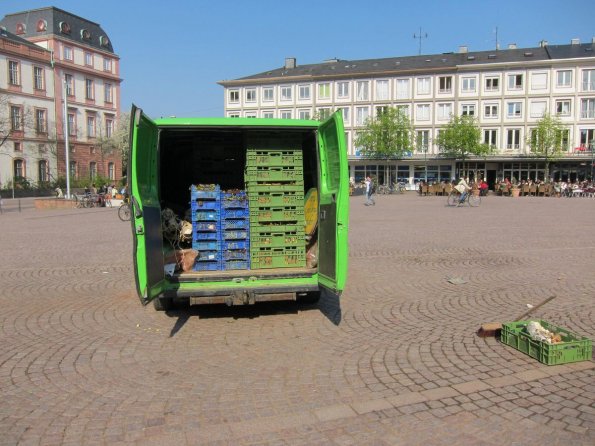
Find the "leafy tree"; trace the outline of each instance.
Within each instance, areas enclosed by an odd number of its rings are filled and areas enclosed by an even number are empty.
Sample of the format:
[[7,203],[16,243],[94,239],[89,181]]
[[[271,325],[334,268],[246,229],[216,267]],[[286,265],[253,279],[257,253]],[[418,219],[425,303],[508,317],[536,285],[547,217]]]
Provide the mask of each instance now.
[[563,155],[564,149],[564,134],[567,129],[558,117],[545,114],[537,123],[537,127],[532,130],[527,140],[529,146],[532,154],[545,160],[545,180],[549,183],[549,167],[550,163],[557,160]]
[[[355,146],[359,148],[363,157],[370,159],[385,160],[387,165],[390,159],[397,159],[402,158],[404,153],[410,150],[413,143],[413,131],[409,118],[401,109],[392,107],[387,107],[374,118],[369,118],[366,122],[364,128],[358,131],[354,142]],[[390,177],[386,179],[390,182]]]
[[460,116],[452,116],[448,124],[441,130],[436,139],[436,141],[441,150],[441,155],[451,158],[459,159],[464,163],[466,158],[473,156],[486,157],[491,151],[491,147],[481,142],[481,130],[473,116],[465,115]]

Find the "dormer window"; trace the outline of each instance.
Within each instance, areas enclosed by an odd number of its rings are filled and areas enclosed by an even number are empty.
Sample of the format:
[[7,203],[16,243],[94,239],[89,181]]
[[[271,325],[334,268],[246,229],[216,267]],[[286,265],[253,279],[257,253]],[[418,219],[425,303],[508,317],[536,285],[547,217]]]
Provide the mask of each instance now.
[[70,25],[66,22],[60,22],[59,25],[60,32],[64,34],[70,35],[71,33],[71,29]]
[[110,43],[108,38],[105,36],[100,36],[99,41],[100,41],[100,45],[105,47],[109,46]]
[[22,35],[26,33],[26,25],[23,23],[18,23],[16,26],[16,30],[15,34],[20,35]]
[[90,31],[86,29],[83,29],[80,31],[81,37],[84,40],[89,40],[91,39],[91,35]]
[[39,32],[43,32],[47,30],[47,24],[46,20],[42,19],[39,19],[36,25],[36,31]]

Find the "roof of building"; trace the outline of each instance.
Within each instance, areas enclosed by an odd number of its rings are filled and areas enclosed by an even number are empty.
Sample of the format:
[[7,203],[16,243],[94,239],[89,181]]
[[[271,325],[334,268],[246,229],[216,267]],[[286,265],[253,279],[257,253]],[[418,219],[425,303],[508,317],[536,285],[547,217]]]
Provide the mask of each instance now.
[[0,38],[8,40],[15,43],[29,47],[36,50],[43,51],[49,51],[39,46],[8,31],[6,29],[0,28]]
[[55,7],[47,7],[5,15],[0,21],[0,25],[10,32],[26,39],[54,35],[83,45],[90,46],[103,51],[113,53],[113,47],[107,33],[96,23]]
[[452,71],[483,64],[549,61],[555,59],[571,59],[585,57],[595,57],[593,43],[583,44],[577,43],[566,45],[549,45],[545,44],[534,48],[516,48],[474,52],[470,52],[464,49],[458,52],[427,55],[396,57],[376,59],[352,60],[333,59],[322,63],[302,65],[297,65],[293,59],[295,67],[291,68],[285,66],[230,81],[220,81],[221,85],[244,83],[248,81],[261,81],[298,78],[351,77],[377,75],[388,73],[395,74],[407,72],[440,71]]

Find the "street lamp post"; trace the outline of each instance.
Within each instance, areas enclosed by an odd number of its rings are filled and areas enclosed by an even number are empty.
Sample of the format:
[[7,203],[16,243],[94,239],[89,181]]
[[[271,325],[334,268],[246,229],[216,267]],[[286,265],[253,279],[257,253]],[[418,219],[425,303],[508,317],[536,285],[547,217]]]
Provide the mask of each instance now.
[[69,151],[69,134],[68,125],[67,102],[67,82],[68,81],[64,80],[63,87],[64,116],[63,121],[63,128],[65,144],[65,165],[66,187],[66,199],[70,199],[70,174]]
[[591,161],[591,173],[590,177],[592,184],[594,180],[593,177],[593,170],[594,158],[595,144],[595,140],[591,140],[590,144],[589,145],[591,153],[592,160]]

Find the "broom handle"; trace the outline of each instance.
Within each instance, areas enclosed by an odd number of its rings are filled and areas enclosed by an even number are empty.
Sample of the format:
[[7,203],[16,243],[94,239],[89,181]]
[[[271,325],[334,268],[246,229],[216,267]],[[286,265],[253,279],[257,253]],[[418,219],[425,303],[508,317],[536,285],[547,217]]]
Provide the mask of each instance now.
[[515,319],[515,321],[519,321],[524,319],[527,316],[539,308],[552,300],[556,297],[556,295],[552,295],[537,305],[527,311],[520,316]]

